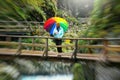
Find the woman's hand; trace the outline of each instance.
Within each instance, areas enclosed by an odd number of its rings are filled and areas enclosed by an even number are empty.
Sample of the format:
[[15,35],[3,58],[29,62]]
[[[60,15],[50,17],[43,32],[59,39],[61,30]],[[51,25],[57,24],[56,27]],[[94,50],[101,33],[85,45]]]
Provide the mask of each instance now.
[[58,32],[53,33],[56,34],[58,34]]

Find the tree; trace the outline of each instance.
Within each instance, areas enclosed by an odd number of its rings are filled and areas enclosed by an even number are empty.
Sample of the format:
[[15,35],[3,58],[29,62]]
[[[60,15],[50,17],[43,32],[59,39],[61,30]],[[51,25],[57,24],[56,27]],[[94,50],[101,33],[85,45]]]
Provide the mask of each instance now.
[[120,1],[118,0],[95,0],[95,3],[94,8],[92,14],[90,18],[91,24],[87,32],[87,37],[119,37],[120,31],[120,22],[119,24],[120,18],[120,14],[119,16],[120,12],[119,10],[120,8]]
[[[0,1],[0,20],[15,20],[22,21],[26,20],[33,21],[45,21],[48,17],[53,16],[55,16],[56,12],[56,8],[57,9],[55,4],[56,0],[3,0],[5,1],[1,0]],[[49,13],[53,13],[52,15]]]

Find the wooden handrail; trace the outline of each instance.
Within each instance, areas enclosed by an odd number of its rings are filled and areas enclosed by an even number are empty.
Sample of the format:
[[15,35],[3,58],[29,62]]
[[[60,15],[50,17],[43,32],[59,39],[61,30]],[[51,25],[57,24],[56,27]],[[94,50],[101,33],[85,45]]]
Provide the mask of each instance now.
[[22,32],[20,31],[24,32],[23,31],[31,32],[29,30],[25,29],[0,29],[0,32],[13,32],[11,31]]
[[[46,45],[45,44],[40,44],[40,43],[38,44],[37,43],[34,43],[34,44],[33,43],[25,43],[23,42],[21,43],[22,44],[22,46],[29,46],[29,47],[45,47]],[[78,48],[94,48],[95,49],[95,48],[104,48],[104,46],[103,45],[78,45]],[[0,41],[0,45],[6,45],[6,46],[9,46],[10,45],[10,46],[18,46],[19,44],[18,42]],[[110,51],[120,51],[120,46],[117,45],[108,45],[108,47],[106,49],[110,50]],[[66,48],[66,47],[74,47],[74,45],[69,45],[69,44],[66,44],[66,45],[56,46],[56,45],[48,45],[49,47],[65,47]],[[115,48],[116,48],[116,49]],[[112,49],[112,50],[111,50]]]
[[[18,34],[16,33],[21,34],[28,34],[26,33],[31,34],[39,34],[44,32],[42,31],[44,31],[42,26],[39,25],[43,25],[43,22],[29,21],[0,21],[0,33],[3,34],[16,34],[14,33]],[[37,32],[37,33],[34,32],[38,31]],[[39,28],[39,32],[38,30]]]
[[0,21],[0,23],[7,23],[5,22],[12,23],[40,23],[38,24],[43,23],[45,22],[43,22],[31,21]]
[[[106,40],[111,41],[120,41],[120,38],[75,38],[65,37],[61,39],[66,40],[66,39],[75,40],[98,40],[102,41]],[[14,37],[19,38],[17,37],[28,38],[40,38],[45,39],[46,38],[50,39],[54,39],[54,37],[46,36],[26,36],[16,35],[18,36],[14,35],[6,35],[0,34],[0,37]]]
[[18,29],[23,28],[28,28],[30,26],[25,25],[27,26],[23,25],[0,25],[0,29],[3,28],[5,29],[12,28],[10,29],[15,28],[20,28]]
[[[33,52],[35,49],[33,48],[38,47],[43,47],[45,48],[44,55],[45,56],[47,57],[49,53],[48,51],[48,47],[74,47],[74,50],[71,56],[72,56],[72,58],[76,60],[77,58],[78,52],[76,51],[80,48],[95,48],[93,49],[98,48],[99,50],[99,48],[103,50],[103,58],[107,59],[107,57],[109,53],[108,53],[109,51],[120,52],[120,45],[110,45],[109,46],[108,41],[120,41],[120,38],[61,38],[64,40],[66,39],[75,40],[75,44],[73,45],[68,45],[70,46],[66,45],[62,45],[58,46],[54,45],[49,45],[48,43],[48,39],[54,39],[53,37],[47,36],[42,37],[44,36],[22,36],[8,35],[0,35],[0,37],[11,37],[18,38],[19,40],[19,42],[14,42],[4,41],[0,41],[0,45],[14,45],[18,46],[17,52],[15,53],[20,54],[22,53],[22,46],[28,46],[32,47]],[[78,41],[80,40],[87,40],[85,41],[93,40],[97,41],[98,40],[104,43],[103,44],[102,46],[102,44],[98,45],[93,45],[89,44],[85,45],[78,45]],[[46,39],[46,43],[44,44],[38,44],[34,42],[35,37],[36,38],[42,39]],[[23,43],[22,40],[24,38],[28,38],[32,39],[32,43]]]

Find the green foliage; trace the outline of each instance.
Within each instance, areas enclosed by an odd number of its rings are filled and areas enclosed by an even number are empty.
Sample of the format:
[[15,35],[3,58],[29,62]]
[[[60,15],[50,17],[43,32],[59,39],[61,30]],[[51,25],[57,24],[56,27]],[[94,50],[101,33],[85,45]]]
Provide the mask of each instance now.
[[15,80],[15,79],[11,77],[11,75],[4,73],[0,73],[0,80]]
[[120,33],[118,29],[120,29],[120,28],[117,27],[116,29],[116,26],[120,26],[120,21],[119,23],[120,19],[120,14],[119,16],[120,12],[119,10],[120,8],[120,1],[118,0],[104,0],[106,1],[102,0],[95,0],[94,10],[93,11],[91,15],[90,22],[91,20],[91,24],[89,28],[86,32],[87,33],[87,37],[118,37]]
[[[35,38],[34,39],[34,44],[43,44],[43,46],[46,42],[46,40],[45,39]],[[32,43],[33,41],[33,39],[29,38],[24,38],[23,40],[22,38],[22,43]],[[30,46],[24,46],[21,48],[26,49],[32,50],[31,49],[33,48]],[[34,47],[35,50],[43,50],[45,48],[41,47]]]
[[53,13],[52,17],[53,16],[55,16],[56,8],[55,4],[55,0],[3,0],[5,1],[1,0],[0,1],[0,11],[1,9],[0,14],[0,18],[1,18],[0,20],[16,20],[14,21],[18,20],[19,22],[19,20],[23,21],[23,20],[42,21],[47,20],[45,19],[49,17],[48,16],[50,17],[52,15],[48,14],[50,15],[46,14],[49,12],[49,13]]
[[73,80],[85,80],[84,75],[83,68],[82,70],[82,65],[78,63],[74,64],[74,65],[72,69],[73,75],[73,77],[74,75]]

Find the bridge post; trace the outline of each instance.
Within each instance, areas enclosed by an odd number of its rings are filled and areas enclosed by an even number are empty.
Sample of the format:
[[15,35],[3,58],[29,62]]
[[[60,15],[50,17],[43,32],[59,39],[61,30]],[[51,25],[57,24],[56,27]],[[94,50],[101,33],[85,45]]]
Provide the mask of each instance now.
[[19,39],[18,49],[16,53],[16,55],[17,55],[21,54],[22,42],[21,44],[22,38],[20,36]]
[[75,47],[74,51],[72,55],[72,57],[76,62],[77,57],[75,56],[77,56],[78,44],[78,40],[76,38],[75,43]]
[[32,39],[32,46],[33,44],[32,48],[33,52],[35,50],[34,43],[34,36]]
[[46,43],[45,52],[44,50],[43,57],[45,55],[47,58],[48,54],[48,38],[46,38]]
[[108,44],[108,40],[104,40],[103,43],[104,47],[103,54],[103,58],[102,56],[104,62],[105,61],[107,60],[108,49],[107,51]]

